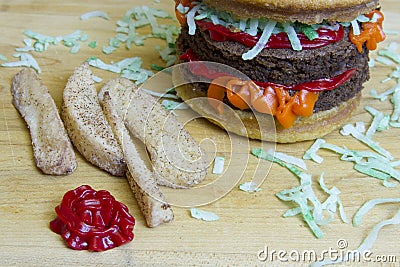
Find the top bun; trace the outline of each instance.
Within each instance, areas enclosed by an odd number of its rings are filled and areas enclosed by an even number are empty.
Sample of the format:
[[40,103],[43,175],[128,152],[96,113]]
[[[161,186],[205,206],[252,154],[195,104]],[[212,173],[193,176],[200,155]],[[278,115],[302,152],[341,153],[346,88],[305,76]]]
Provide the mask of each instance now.
[[235,16],[242,18],[261,18],[263,17],[280,22],[289,21],[294,22],[296,21],[307,24],[312,24],[321,23],[323,20],[344,22],[353,20],[358,16],[362,14],[368,13],[377,8],[379,4],[379,0],[202,0],[205,4],[218,10],[230,12]]

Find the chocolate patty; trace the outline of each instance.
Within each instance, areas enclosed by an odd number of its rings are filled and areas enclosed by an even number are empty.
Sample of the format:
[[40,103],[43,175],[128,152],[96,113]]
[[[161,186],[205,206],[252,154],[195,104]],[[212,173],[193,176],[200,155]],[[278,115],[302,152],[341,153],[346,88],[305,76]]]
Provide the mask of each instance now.
[[244,73],[253,80],[263,82],[273,82],[288,85],[298,84],[318,79],[333,77],[342,73],[347,70],[355,68],[357,69],[353,76],[349,81],[330,91],[321,92],[314,108],[314,112],[328,110],[354,97],[363,87],[363,83],[369,79],[368,56],[368,51],[364,46],[363,53],[359,53],[354,45],[349,41],[348,34],[348,29],[346,29],[344,38],[340,41],[318,49],[314,49],[299,51],[295,51],[291,49],[265,49],[257,56],[253,60],[245,61],[241,58],[242,54],[249,50],[249,48],[237,42],[228,41],[222,42],[217,42],[210,39],[208,32],[204,32],[197,30],[195,35],[188,35],[188,27],[183,27],[176,43],[178,55],[182,54],[190,47],[198,57],[205,61],[211,61],[216,62],[230,66]]

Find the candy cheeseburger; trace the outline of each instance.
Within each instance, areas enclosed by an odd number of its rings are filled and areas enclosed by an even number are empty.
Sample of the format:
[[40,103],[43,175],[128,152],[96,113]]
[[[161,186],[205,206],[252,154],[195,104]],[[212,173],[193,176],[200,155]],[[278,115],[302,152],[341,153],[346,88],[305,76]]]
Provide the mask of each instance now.
[[[237,123],[224,123],[224,127],[229,131],[257,139],[287,143],[313,139],[323,136],[339,127],[353,115],[359,104],[364,83],[369,79],[368,52],[377,48],[377,43],[385,39],[382,27],[383,15],[379,10],[378,0],[319,0],[307,1],[279,0],[206,0],[200,1],[176,0],[176,15],[182,26],[181,33],[176,42],[176,47],[180,62],[211,61],[231,66],[247,75],[252,80],[244,80],[221,73],[217,73],[205,70],[192,74],[208,76],[210,84],[194,83],[177,88],[177,93],[184,101],[203,96],[217,101],[210,101],[208,105],[196,105],[195,101],[190,101],[192,109],[203,115],[224,114],[224,103],[235,109],[245,125],[246,131],[239,130]],[[275,119],[276,129],[265,129],[259,130],[258,123],[265,123]],[[251,111],[257,112],[258,122]]]

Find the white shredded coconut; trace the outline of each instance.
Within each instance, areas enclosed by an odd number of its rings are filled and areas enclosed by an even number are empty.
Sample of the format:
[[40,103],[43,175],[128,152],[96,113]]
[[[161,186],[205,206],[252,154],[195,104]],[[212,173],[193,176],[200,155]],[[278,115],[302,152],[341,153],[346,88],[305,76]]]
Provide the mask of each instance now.
[[[354,251],[352,252],[359,252],[359,255],[372,248],[378,236],[379,232],[384,226],[391,225],[396,225],[400,224],[400,210],[393,218],[386,220],[383,221],[374,226],[374,227],[369,233],[360,246]],[[353,259],[354,255],[358,255],[357,254],[351,253],[347,253],[344,257],[340,258],[338,258],[335,260],[327,260],[316,262],[311,265],[313,267],[317,267],[345,262],[351,262]]]
[[41,73],[41,69],[39,66],[39,65],[32,55],[31,55],[27,53],[16,53],[18,54],[14,54],[13,57],[21,59],[19,61],[9,62],[7,62],[0,65],[3,67],[31,67],[36,70],[39,74]]
[[353,34],[356,35],[360,35],[361,31],[360,33],[360,30],[357,19],[352,21],[351,20],[351,25],[353,30]]
[[212,173],[215,174],[222,174],[224,170],[224,168],[225,158],[220,156],[216,156],[214,160],[214,164]]
[[255,46],[247,52],[242,55],[242,58],[245,60],[250,60],[257,56],[264,48],[266,44],[267,44],[269,39],[276,24],[276,22],[274,21],[270,21],[264,29],[263,32]]
[[97,17],[102,18],[108,20],[109,20],[109,17],[107,13],[106,12],[95,10],[97,11],[93,11],[82,14],[80,17],[81,20],[86,20]]
[[[287,211],[283,216],[288,217],[301,214],[304,220],[309,226],[313,233],[318,238],[323,237],[323,233],[320,227],[330,222],[334,219],[334,215],[338,206],[341,218],[344,222],[348,221],[344,211],[344,209],[339,197],[340,191],[335,187],[328,189],[324,183],[323,172],[321,175],[319,181],[320,186],[329,196],[325,201],[321,203],[315,194],[312,187],[312,175],[302,171],[292,164],[286,162],[275,157],[273,151],[266,151],[255,147],[251,152],[254,155],[258,157],[278,164],[286,168],[300,179],[300,186],[285,190],[282,191],[276,194],[278,198],[284,201],[290,201],[295,202],[298,206]],[[328,219],[323,215],[329,214]]]
[[218,220],[219,218],[217,215],[211,212],[204,211],[196,208],[190,208],[190,212],[192,217],[197,219],[209,222]]
[[253,181],[249,181],[251,182],[246,182],[242,184],[240,184],[239,189],[243,191],[251,193],[255,192],[259,192],[261,189],[258,187],[257,186]]

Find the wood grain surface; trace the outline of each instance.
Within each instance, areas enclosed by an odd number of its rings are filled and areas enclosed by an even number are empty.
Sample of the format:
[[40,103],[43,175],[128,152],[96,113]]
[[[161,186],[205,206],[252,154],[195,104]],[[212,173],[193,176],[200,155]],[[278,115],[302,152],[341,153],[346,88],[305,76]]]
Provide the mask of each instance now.
[[[299,185],[298,179],[286,169],[252,157],[246,149],[233,154],[230,161],[246,159],[242,164],[229,164],[230,171],[240,178],[240,183],[249,181],[254,177],[261,180],[268,173],[258,193],[246,193],[235,187],[227,194],[216,201],[198,208],[214,212],[220,219],[211,223],[191,218],[188,207],[173,206],[175,217],[174,222],[151,229],[147,227],[126,179],[113,177],[90,164],[77,153],[79,167],[72,175],[61,177],[44,175],[35,166],[29,133],[25,123],[12,104],[10,89],[12,78],[20,69],[0,67],[0,266],[160,266],[175,265],[182,266],[205,265],[218,266],[291,265],[308,265],[303,262],[293,261],[283,262],[278,260],[261,262],[256,254],[267,247],[270,250],[298,251],[313,250],[319,253],[330,248],[338,250],[337,241],[343,239],[348,243],[348,249],[356,249],[375,224],[394,215],[399,209],[399,204],[387,204],[379,206],[372,210],[360,226],[356,227],[342,222],[337,213],[332,223],[321,227],[325,237],[316,239],[300,216],[282,218],[283,213],[293,207],[293,203],[282,202],[274,195],[278,192]],[[74,68],[91,56],[97,56],[106,62],[117,61],[127,57],[138,56],[143,59],[143,68],[149,69],[152,63],[159,65],[163,64],[154,46],[166,44],[155,38],[146,40],[144,46],[132,46],[131,51],[121,47],[111,55],[104,55],[101,49],[115,33],[116,23],[130,7],[145,4],[152,7],[162,8],[173,14],[173,1],[162,0],[158,3],[152,1],[92,0],[86,1],[0,0],[0,53],[12,61],[15,48],[23,47],[24,31],[28,29],[52,36],[65,35],[79,29],[88,34],[90,40],[97,40],[99,46],[94,49],[84,44],[78,54],[71,54],[68,48],[60,44],[49,47],[47,51],[40,53],[32,52],[42,69],[41,80],[48,88],[56,103],[60,108],[63,89]],[[54,209],[60,202],[64,193],[86,183],[97,190],[104,189],[110,191],[118,200],[126,204],[136,219],[135,239],[130,243],[103,253],[76,251],[67,248],[63,240],[49,229],[49,222],[56,217]],[[324,162],[320,165],[307,160],[308,173],[312,173],[315,184],[323,171],[327,187],[337,186],[342,192],[341,197],[347,216],[351,219],[359,207],[367,200],[385,197],[400,197],[399,188],[385,188],[381,181],[361,174],[355,171],[352,163],[341,161],[338,155],[328,151],[320,151],[319,155],[324,156]],[[371,117],[362,107],[368,105],[390,114],[393,108],[389,100],[382,102],[371,98],[368,93],[373,87],[380,93],[394,86],[394,82],[380,83],[395,67],[377,63],[371,71],[371,80],[365,85],[364,96],[361,105],[351,122],[363,121],[370,125]],[[372,250],[373,255],[395,255],[398,261],[392,266],[400,266],[399,225],[383,228]],[[199,119],[190,128],[191,134],[200,139],[208,135],[215,135],[220,153],[229,157],[231,144],[222,131],[209,123]],[[395,128],[376,134],[374,138],[396,158],[400,159],[400,130]],[[400,3],[396,0],[383,0],[382,5],[386,18],[384,26],[386,30],[399,31]],[[324,138],[327,142],[354,149],[363,150],[369,149],[351,137],[346,137],[335,131]],[[276,150],[300,158],[313,142],[303,142],[289,145],[277,145]],[[110,20],[95,18],[85,21],[80,20],[80,14],[94,10],[100,10],[108,13]],[[118,75],[92,68],[94,73],[105,81]],[[381,49],[392,41],[400,42],[400,35],[388,35],[387,40],[379,45]],[[262,146],[259,141],[252,141],[246,146],[250,148]],[[316,193],[322,200],[327,197],[316,187]],[[363,263],[359,266],[376,266],[377,262]],[[178,23],[166,19],[164,23]],[[175,194],[170,189],[167,194]],[[370,57],[376,57],[376,51]]]

